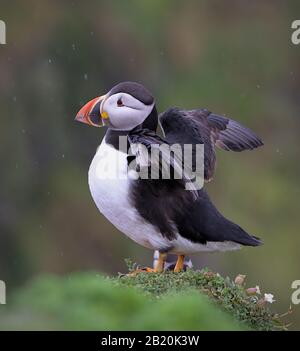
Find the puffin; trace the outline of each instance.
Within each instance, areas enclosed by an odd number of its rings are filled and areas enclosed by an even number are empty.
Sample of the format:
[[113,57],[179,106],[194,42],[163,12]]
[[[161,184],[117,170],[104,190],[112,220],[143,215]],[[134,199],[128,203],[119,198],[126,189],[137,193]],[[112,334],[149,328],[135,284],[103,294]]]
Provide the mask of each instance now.
[[[255,247],[262,244],[261,239],[248,233],[238,225],[223,216],[213,204],[203,186],[195,186],[192,172],[179,171],[185,168],[184,162],[173,155],[166,156],[164,152],[160,152],[158,157],[151,157],[153,151],[164,145],[170,146],[177,145],[183,148],[187,144],[192,146],[192,160],[187,168],[194,170],[198,157],[202,158],[203,167],[202,171],[203,185],[213,178],[216,167],[216,148],[228,151],[240,152],[246,150],[252,150],[263,145],[262,139],[249,129],[233,119],[213,113],[206,109],[198,109],[188,110],[172,107],[158,115],[155,98],[141,83],[127,81],[117,84],[104,95],[99,96],[86,103],[77,114],[75,120],[96,127],[106,126],[106,133],[92,160],[88,173],[88,182],[91,195],[99,211],[120,231],[139,245],[158,252],[154,268],[146,267],[139,271],[163,273],[168,254],[176,255],[177,259],[173,270],[178,273],[184,269],[186,255],[209,252],[235,250],[245,246]],[[163,176],[163,159],[167,157],[170,170],[168,178]],[[203,153],[199,156],[196,152],[199,145]]]

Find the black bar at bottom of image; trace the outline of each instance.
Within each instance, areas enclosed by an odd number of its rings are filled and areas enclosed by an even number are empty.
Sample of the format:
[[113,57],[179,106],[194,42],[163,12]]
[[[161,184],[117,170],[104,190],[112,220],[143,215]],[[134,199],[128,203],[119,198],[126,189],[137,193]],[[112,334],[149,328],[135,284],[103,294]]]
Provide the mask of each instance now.
[[147,348],[156,347],[162,347],[181,348],[186,347],[199,348],[209,341],[212,346],[228,347],[233,348],[237,346],[240,348],[246,346],[259,346],[262,339],[272,338],[272,341],[285,342],[293,337],[298,337],[298,333],[282,332],[204,332],[197,331],[185,332],[176,331],[168,332],[126,331],[94,331],[90,332],[82,331],[74,332],[76,331],[27,331],[4,331],[0,333],[1,349],[6,349],[2,346],[7,345],[10,349],[14,347],[30,347],[31,350],[40,350],[44,348],[58,350],[65,346],[69,349],[100,350],[107,349],[112,347],[119,348],[123,350],[134,350],[143,347]]

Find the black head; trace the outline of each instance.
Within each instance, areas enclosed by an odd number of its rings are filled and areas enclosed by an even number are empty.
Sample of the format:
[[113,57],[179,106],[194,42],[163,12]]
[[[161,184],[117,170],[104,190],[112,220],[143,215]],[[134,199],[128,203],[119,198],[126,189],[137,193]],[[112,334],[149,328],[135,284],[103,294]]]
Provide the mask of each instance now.
[[124,93],[128,94],[132,96],[146,105],[152,105],[154,102],[154,98],[150,92],[141,84],[136,82],[126,81],[128,82],[122,82],[113,87],[108,94],[109,96],[120,93]]

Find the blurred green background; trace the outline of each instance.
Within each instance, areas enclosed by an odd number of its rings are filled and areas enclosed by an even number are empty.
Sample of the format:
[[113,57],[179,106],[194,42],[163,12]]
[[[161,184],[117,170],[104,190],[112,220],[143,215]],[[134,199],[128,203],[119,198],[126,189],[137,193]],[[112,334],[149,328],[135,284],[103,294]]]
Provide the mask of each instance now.
[[[145,266],[152,263],[152,252],[138,246],[116,230],[100,215],[91,198],[87,182],[87,170],[104,131],[73,122],[75,114],[86,101],[107,91],[116,83],[126,80],[139,81],[149,88],[156,97],[159,112],[172,105],[187,108],[205,107],[217,113],[231,116],[256,131],[264,140],[266,146],[253,152],[235,153],[218,152],[218,168],[214,180],[207,188],[216,205],[225,215],[264,240],[264,246],[255,249],[245,248],[238,252],[219,254],[201,254],[194,257],[194,266],[199,267],[206,266],[232,278],[239,273],[247,274],[248,285],[258,285],[275,295],[277,312],[284,312],[289,308],[292,281],[300,278],[299,154],[300,104],[300,45],[296,46],[291,43],[291,22],[300,18],[300,1],[201,1],[157,0],[69,1],[28,1],[0,2],[0,19],[5,21],[7,26],[7,45],[0,45],[0,109],[1,115],[0,138],[1,189],[0,206],[0,279],[7,283],[8,304],[10,293],[32,277],[44,273],[68,274],[75,271],[95,270],[112,274],[127,270],[123,259],[128,257]],[[294,306],[292,319],[294,329],[300,329],[300,306]]]

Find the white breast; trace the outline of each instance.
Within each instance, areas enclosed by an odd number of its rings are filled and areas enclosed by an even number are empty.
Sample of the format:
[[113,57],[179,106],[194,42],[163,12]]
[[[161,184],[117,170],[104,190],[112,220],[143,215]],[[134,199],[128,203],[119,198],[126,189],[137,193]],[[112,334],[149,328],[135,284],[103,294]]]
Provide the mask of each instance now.
[[120,152],[109,145],[103,140],[91,164],[89,171],[89,185],[92,196],[99,210],[112,224],[129,237],[140,245],[153,249],[159,249],[168,246],[161,234],[151,224],[147,222],[140,216],[135,208],[130,201],[129,192],[130,182],[134,181],[129,178],[127,172],[127,154]]
[[178,233],[176,239],[171,241],[163,237],[159,231],[152,225],[141,217],[131,202],[129,194],[130,184],[133,180],[127,175],[127,154],[118,151],[108,144],[103,140],[95,155],[90,167],[88,180],[91,194],[100,212],[118,229],[134,241],[143,246],[151,249],[158,250],[172,248],[171,252],[179,254],[189,254],[201,251],[222,251],[236,249],[241,246],[232,242],[209,242],[205,245],[194,243],[182,237]]

